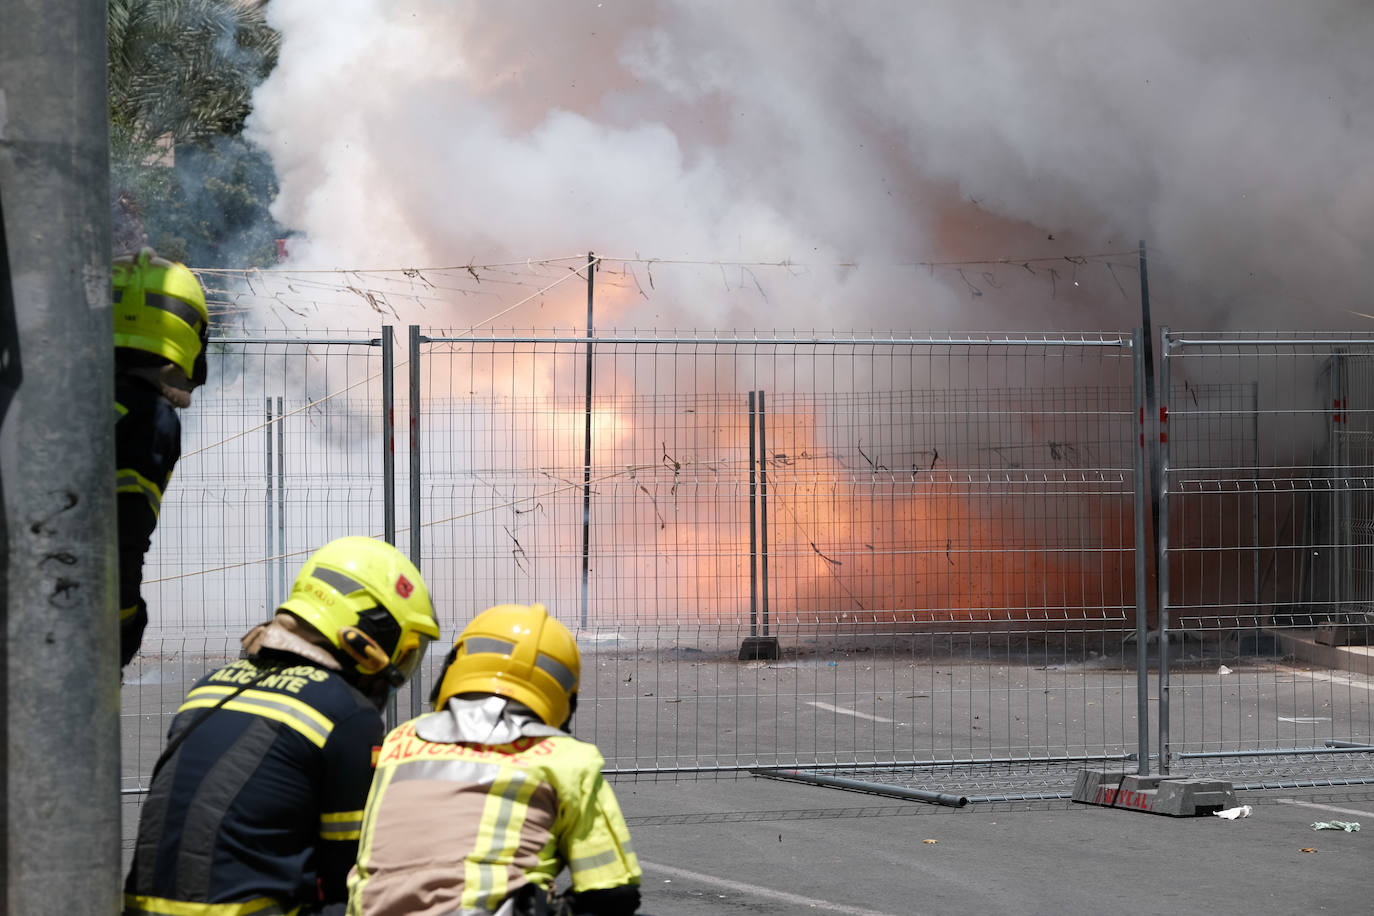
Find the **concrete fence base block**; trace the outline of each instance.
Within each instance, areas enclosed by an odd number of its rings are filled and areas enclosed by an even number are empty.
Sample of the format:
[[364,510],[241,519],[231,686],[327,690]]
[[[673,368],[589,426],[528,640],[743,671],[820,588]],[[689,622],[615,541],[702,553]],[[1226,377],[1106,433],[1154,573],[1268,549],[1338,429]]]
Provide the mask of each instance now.
[[1235,806],[1235,794],[1230,782],[1210,779],[1176,779],[1165,776],[1142,776],[1124,771],[1083,769],[1079,771],[1071,799],[1080,803],[1179,817],[1201,816]]
[[765,636],[763,637],[748,637],[743,641],[738,656],[739,661],[756,660],[775,660],[781,657],[780,645],[777,637]]

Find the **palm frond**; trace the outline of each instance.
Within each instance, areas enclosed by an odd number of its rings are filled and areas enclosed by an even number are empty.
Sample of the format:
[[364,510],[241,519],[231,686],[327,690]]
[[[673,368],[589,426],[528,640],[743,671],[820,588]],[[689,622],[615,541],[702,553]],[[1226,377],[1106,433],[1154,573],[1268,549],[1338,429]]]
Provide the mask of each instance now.
[[178,142],[238,131],[250,110],[252,89],[270,72],[276,61],[280,37],[267,25],[261,4],[247,5],[229,0],[109,0],[108,43],[111,118],[150,139],[168,134]]

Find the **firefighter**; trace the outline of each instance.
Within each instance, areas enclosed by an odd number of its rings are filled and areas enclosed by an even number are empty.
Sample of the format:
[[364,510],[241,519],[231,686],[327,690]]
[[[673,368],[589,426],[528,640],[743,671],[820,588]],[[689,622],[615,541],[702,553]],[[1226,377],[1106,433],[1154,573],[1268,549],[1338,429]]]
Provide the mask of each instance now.
[[[349,875],[349,916],[444,914],[523,916],[530,914],[634,914],[639,906],[641,871],[615,795],[600,773],[604,760],[597,748],[568,734],[579,685],[580,655],[572,634],[541,606],[500,605],[477,615],[459,636],[431,698],[435,711],[395,728],[383,743],[363,820],[357,865]],[[557,898],[550,894],[556,877],[567,867],[571,886]]]
[[362,812],[373,773],[373,757],[385,731],[380,712],[391,693],[415,672],[429,642],[439,635],[428,590],[415,566],[390,544],[367,537],[345,537],[327,543],[308,559],[274,618],[243,636],[243,657],[203,677],[188,693],[169,729],[168,744],[156,764],[142,809],[133,861],[125,883],[124,916],[229,916],[344,912],[347,872],[355,860]]
[[120,667],[126,666],[138,651],[148,621],[147,606],[141,592],[144,559],[158,521],[161,501],[181,451],[181,426],[175,409],[190,406],[192,389],[204,383],[206,375],[205,346],[209,322],[203,290],[193,273],[184,266],[159,257],[148,247],[133,255],[116,258],[113,269],[116,421],[115,432],[120,622]]

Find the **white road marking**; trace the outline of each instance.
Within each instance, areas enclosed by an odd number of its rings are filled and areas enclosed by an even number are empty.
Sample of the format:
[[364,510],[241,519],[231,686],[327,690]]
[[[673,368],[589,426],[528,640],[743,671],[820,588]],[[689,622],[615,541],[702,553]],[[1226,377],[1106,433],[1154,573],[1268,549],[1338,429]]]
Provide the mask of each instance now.
[[801,896],[773,889],[639,860],[643,871],[663,873],[682,880],[696,881],[744,894],[771,899],[795,906],[855,916],[894,916],[890,914]]
[[893,719],[865,713],[819,701],[808,701],[808,704],[823,710],[835,712],[860,718],[878,722],[893,722]]
[[1363,679],[1358,680],[1346,675],[1334,674],[1312,671],[1299,671],[1294,673],[1312,680],[1319,681],[1366,690],[1374,690],[1374,683]]
[[1367,817],[1374,819],[1374,812],[1346,808],[1301,801],[1294,799],[1279,798],[1274,800],[1280,804],[1298,806],[1344,814]]
[[1278,716],[1277,721],[1298,724],[1314,724],[1331,721],[1331,717],[1296,717]]

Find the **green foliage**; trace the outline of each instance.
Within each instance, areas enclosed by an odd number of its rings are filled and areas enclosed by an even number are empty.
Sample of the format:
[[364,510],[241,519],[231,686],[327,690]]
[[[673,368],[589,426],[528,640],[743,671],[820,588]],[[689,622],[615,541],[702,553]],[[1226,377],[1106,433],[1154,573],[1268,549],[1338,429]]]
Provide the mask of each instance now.
[[262,5],[226,0],[109,0],[108,49],[111,121],[137,140],[149,141],[168,136],[174,144],[239,133],[251,108],[251,91],[274,67],[280,37],[266,25]]
[[266,153],[237,136],[223,136],[205,142],[189,143],[177,148],[175,166],[147,163],[147,146],[131,145],[127,156],[112,163],[112,187],[121,188],[116,223],[137,228],[125,239],[116,238],[116,247],[127,249],[148,243],[165,256],[199,267],[271,266],[276,260],[275,239],[286,234],[267,211],[278,186]]
[[108,34],[111,140],[111,196],[115,250],[128,250],[148,243],[168,257],[201,267],[262,266],[275,262],[275,239],[284,233],[267,212],[278,187],[267,156],[239,136],[251,107],[251,93],[275,64],[279,36],[266,25],[261,4],[231,0],[110,0]]

